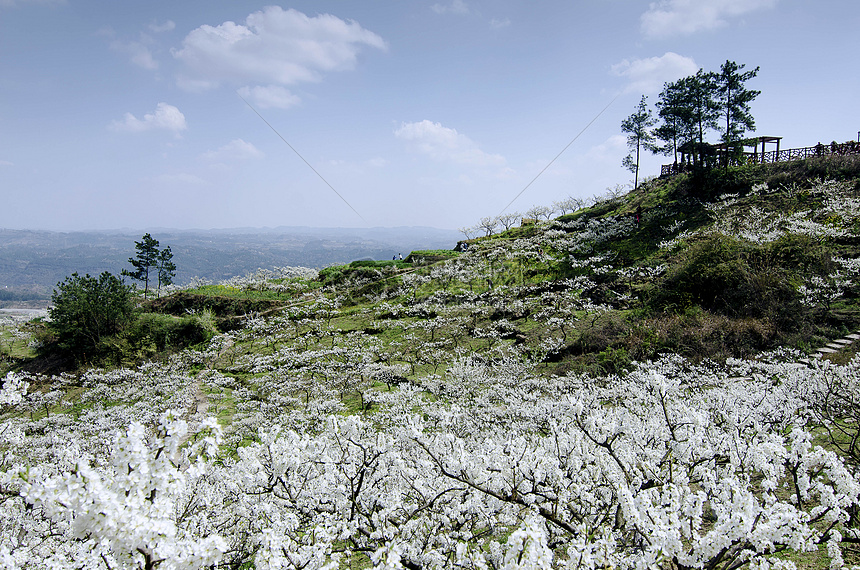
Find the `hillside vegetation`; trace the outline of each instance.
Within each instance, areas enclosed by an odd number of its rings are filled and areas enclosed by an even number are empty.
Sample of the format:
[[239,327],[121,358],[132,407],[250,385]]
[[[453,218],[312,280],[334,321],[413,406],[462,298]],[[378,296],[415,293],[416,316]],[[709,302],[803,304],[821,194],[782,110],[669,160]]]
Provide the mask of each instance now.
[[[860,563],[860,431],[860,363],[850,345],[833,357],[809,359],[815,347],[859,329],[860,163],[856,156],[704,171],[648,181],[631,193],[605,197],[573,213],[460,243],[456,251],[413,252],[403,261],[360,261],[315,272],[287,268],[184,291],[142,305],[150,329],[124,333],[101,367],[39,375],[57,365],[34,355],[39,323],[9,327],[0,339],[7,375],[1,394],[3,462],[0,470],[0,560],[13,567],[83,564],[112,568],[723,568],[835,568]],[[204,337],[184,338],[181,322],[195,316],[207,323]]]

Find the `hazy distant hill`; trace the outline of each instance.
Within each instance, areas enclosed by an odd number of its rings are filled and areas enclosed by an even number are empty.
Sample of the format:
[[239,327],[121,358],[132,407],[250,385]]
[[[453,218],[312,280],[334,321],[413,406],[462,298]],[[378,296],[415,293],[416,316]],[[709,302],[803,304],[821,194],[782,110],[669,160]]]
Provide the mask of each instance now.
[[402,252],[404,256],[416,249],[452,249],[462,237],[460,232],[423,227],[372,228],[368,229],[336,228],[281,227],[272,229],[246,228],[220,230],[131,230],[96,232],[58,232],[0,229],[0,291],[28,289],[48,293],[57,282],[74,272],[96,275],[104,271],[118,273],[123,269],[131,269],[127,259],[135,254],[134,244],[147,231],[164,246],[171,246],[177,267],[175,283],[183,284],[195,276],[216,281],[245,274],[260,268],[280,266],[302,266],[319,268],[365,258],[384,260]]

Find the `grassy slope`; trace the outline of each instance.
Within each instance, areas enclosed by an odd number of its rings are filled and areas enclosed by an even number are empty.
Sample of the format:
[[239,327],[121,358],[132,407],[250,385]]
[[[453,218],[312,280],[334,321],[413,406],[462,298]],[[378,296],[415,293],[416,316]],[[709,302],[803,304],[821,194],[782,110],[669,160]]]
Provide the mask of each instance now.
[[[426,265],[368,261],[325,270],[320,291],[309,288],[293,299],[288,316],[268,320],[278,340],[240,344],[233,349],[261,355],[274,346],[329,350],[344,340],[368,346],[379,361],[402,365],[409,376],[440,373],[464,351],[490,354],[502,346],[516,345],[547,373],[583,371],[599,374],[619,372],[632,360],[653,359],[663,352],[676,352],[692,359],[746,357],[782,345],[809,351],[829,339],[857,328],[860,321],[855,288],[846,287],[840,300],[813,307],[803,306],[796,290],[813,275],[829,276],[836,256],[857,258],[856,227],[840,238],[813,237],[790,233],[771,244],[712,234],[713,217],[704,206],[727,189],[739,194],[733,211],[796,211],[819,208],[821,199],[809,191],[821,173],[851,181],[849,187],[857,192],[857,165],[808,163],[721,171],[705,178],[688,176],[652,181],[626,196],[603,201],[549,224],[517,228],[472,242],[469,261],[460,257],[460,272],[445,276],[449,262],[432,260]],[[582,226],[627,223],[628,232],[603,240],[597,239],[572,254],[571,244],[582,244]],[[585,290],[573,284],[578,277],[589,280]],[[675,246],[664,246],[675,237]]]
[[[729,210],[736,213],[798,212],[822,209],[825,198],[810,191],[822,176],[846,181],[851,193],[859,194],[860,165],[854,156],[834,161],[813,161],[736,169],[650,181],[625,196],[608,199],[549,223],[516,228],[474,241],[464,256],[412,253],[411,262],[360,262],[324,269],[318,282],[280,280],[252,288],[207,287],[152,302],[151,310],[177,315],[205,309],[213,312],[222,331],[234,329],[250,316],[272,317],[278,323],[286,307],[295,338],[282,339],[288,345],[312,329],[319,338],[353,333],[391,353],[414,374],[443,369],[464,350],[485,351],[515,344],[540,362],[546,372],[586,371],[596,374],[617,373],[632,360],[654,359],[660,352],[674,352],[693,359],[749,356],[780,345],[810,351],[829,338],[856,329],[860,321],[855,287],[846,287],[840,300],[810,308],[798,303],[798,288],[816,274],[826,278],[835,270],[834,257],[856,258],[860,222],[828,213],[821,226],[846,225],[847,233],[839,238],[788,234],[772,243],[761,244],[736,238],[742,232],[712,233],[715,214],[707,206],[727,191],[738,195]],[[330,301],[323,310],[318,309],[322,298]]]

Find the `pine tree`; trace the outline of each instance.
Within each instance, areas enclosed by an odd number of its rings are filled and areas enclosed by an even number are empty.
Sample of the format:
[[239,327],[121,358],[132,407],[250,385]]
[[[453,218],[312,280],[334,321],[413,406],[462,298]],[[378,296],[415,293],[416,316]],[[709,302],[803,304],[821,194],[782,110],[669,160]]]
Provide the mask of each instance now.
[[745,66],[728,60],[721,66],[720,72],[713,75],[721,119],[722,140],[728,147],[739,153],[742,149],[740,144],[746,131],[755,129],[755,122],[750,111],[750,103],[759,95],[761,91],[746,89],[745,82],[755,77],[759,71],[759,67],[749,71],[741,72]]
[[[623,121],[621,125],[622,132],[628,134],[627,143],[631,153],[623,159],[623,165],[635,174],[634,188],[638,187],[638,179],[640,160],[640,155],[642,148],[651,152],[661,152],[661,147],[655,143],[656,138],[651,128],[657,123],[646,103],[647,98],[643,94],[637,107],[636,111]],[[635,151],[635,160],[632,156]]]
[[129,263],[134,267],[134,271],[123,270],[122,275],[144,283],[144,299],[148,298],[149,285],[152,277],[157,279],[159,290],[162,283],[169,284],[175,274],[176,267],[172,262],[172,253],[168,247],[164,250],[159,249],[159,241],[154,238],[147,232],[139,242],[134,242],[137,253],[135,257],[129,258]]
[[680,146],[691,139],[689,137],[692,112],[688,107],[683,104],[684,96],[681,82],[665,83],[656,105],[661,123],[654,132],[656,137],[665,143],[663,148],[666,154],[673,153],[674,163],[678,163],[678,151]]
[[166,248],[160,251],[158,261],[158,295],[160,296],[161,287],[172,284],[176,269],[176,265],[172,262],[173,254],[169,245]]
[[716,97],[715,74],[700,69],[696,74],[680,79],[673,83],[665,85],[657,105],[663,123],[657,132],[661,140],[674,142],[676,151],[686,146],[686,152],[691,155],[694,163],[699,163],[706,147],[705,136],[708,131],[717,127],[720,107]]

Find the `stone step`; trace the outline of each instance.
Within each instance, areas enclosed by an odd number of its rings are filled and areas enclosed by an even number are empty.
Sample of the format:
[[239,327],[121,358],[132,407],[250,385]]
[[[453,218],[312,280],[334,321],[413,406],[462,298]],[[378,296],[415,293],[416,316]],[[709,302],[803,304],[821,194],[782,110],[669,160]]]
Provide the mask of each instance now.
[[838,352],[838,350],[831,348],[827,347],[823,347],[818,349],[817,348],[817,352],[823,354],[833,354]]
[[834,351],[838,351],[840,349],[844,346],[833,342],[826,344],[826,348],[827,347],[834,350]]
[[840,339],[832,341],[833,343],[845,346],[849,345],[853,343],[853,340],[845,338],[841,339]]

